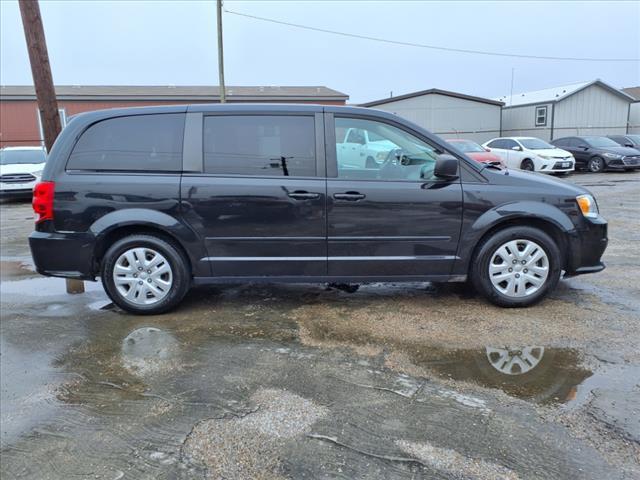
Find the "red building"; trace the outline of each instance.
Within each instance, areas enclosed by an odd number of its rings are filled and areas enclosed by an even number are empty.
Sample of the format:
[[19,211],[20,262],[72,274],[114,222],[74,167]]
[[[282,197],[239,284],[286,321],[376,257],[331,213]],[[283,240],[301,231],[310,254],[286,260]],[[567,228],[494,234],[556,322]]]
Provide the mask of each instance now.
[[[87,111],[111,108],[140,106],[200,103],[219,103],[219,88],[211,86],[57,86],[56,91],[62,123],[66,125],[66,120],[73,115]],[[43,137],[34,86],[1,86],[0,91],[0,147],[15,146],[41,145]],[[226,88],[226,97],[228,103],[307,103],[337,105],[344,105],[349,98],[346,94],[321,86],[268,86],[262,87],[240,86]]]

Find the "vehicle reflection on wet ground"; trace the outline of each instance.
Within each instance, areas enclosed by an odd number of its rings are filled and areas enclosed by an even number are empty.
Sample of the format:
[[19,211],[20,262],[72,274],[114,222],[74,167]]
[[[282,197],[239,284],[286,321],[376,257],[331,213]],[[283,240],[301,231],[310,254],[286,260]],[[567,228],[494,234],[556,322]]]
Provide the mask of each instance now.
[[[598,196],[601,209],[614,227],[604,273],[562,281],[552,298],[532,308],[507,310],[493,307],[458,285],[435,286],[422,283],[361,286],[355,294],[319,285],[230,285],[192,290],[181,309],[163,316],[139,317],[127,315],[112,307],[99,284],[88,283],[85,295],[66,296],[63,280],[35,276],[23,238],[31,230],[27,204],[2,205],[1,310],[1,477],[6,478],[291,478],[328,476],[346,478],[637,478],[640,449],[640,359],[636,339],[640,338],[640,308],[635,287],[640,279],[640,238],[630,219],[638,217],[638,186]],[[592,184],[602,177],[608,186],[625,174],[587,177]]]

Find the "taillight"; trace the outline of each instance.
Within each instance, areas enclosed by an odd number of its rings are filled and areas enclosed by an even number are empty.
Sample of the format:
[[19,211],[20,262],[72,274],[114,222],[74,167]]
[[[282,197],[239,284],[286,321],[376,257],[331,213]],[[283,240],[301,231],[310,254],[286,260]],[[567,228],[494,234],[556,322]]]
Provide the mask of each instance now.
[[32,203],[33,209],[37,217],[35,221],[36,224],[46,220],[53,220],[53,207],[55,183],[50,181],[44,181],[36,184],[33,191],[33,198]]

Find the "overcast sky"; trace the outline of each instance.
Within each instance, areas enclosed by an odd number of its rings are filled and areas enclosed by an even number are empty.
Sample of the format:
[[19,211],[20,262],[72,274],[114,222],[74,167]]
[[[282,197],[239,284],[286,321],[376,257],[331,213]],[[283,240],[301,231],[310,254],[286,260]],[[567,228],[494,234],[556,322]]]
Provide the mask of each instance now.
[[[599,78],[619,88],[640,85],[640,62],[548,61],[456,53],[349,38],[260,21],[224,13],[225,68],[227,85],[325,85],[349,94],[354,104],[428,88],[438,88],[493,98],[510,92],[511,72],[515,68],[514,93]],[[529,55],[604,58],[640,58],[640,2],[550,2],[525,2],[313,1],[225,1],[225,9],[315,27],[406,42]],[[216,45],[215,1],[61,1],[43,0],[41,8],[55,84],[90,85],[120,84],[137,85],[216,85],[218,81]],[[0,0],[0,84],[33,84],[17,1]]]

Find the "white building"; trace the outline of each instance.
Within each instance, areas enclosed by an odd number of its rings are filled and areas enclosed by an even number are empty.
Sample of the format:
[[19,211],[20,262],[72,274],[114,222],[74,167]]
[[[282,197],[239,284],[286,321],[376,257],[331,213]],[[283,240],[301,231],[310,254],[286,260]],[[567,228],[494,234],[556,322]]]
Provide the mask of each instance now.
[[431,89],[370,102],[360,105],[387,111],[403,117],[445,138],[467,138],[481,143],[500,135],[501,110],[503,103],[499,101],[437,89]]
[[504,96],[497,99],[505,103],[502,113],[502,136],[534,136],[548,141],[560,137],[575,135],[602,135],[627,133],[631,105],[634,100],[631,96],[599,80],[584,82],[541,90]]
[[635,99],[635,102],[630,105],[628,128],[628,133],[640,134],[640,86],[637,87],[625,88],[621,90]]

